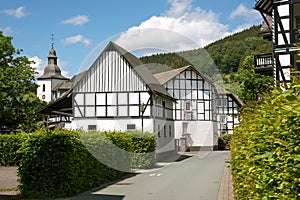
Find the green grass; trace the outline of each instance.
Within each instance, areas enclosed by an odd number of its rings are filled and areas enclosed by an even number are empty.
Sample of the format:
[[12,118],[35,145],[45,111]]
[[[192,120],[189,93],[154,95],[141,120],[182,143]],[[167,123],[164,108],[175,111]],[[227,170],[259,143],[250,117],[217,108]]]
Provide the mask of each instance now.
[[12,188],[0,188],[0,192],[5,192],[14,191],[18,191],[18,188],[16,187]]

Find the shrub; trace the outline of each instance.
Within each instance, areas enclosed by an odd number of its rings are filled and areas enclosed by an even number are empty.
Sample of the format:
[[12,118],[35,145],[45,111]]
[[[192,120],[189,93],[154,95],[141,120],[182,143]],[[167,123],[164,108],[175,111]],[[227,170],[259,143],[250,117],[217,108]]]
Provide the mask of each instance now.
[[[137,162],[129,157],[127,152],[139,151],[143,153],[151,149],[155,148],[155,137],[149,135],[149,142],[147,143],[147,135],[140,137],[139,142],[134,142],[133,134],[129,133],[115,132],[106,132],[102,133],[96,132],[91,132],[59,130],[50,131],[46,130],[31,135],[27,135],[19,153],[22,158],[19,165],[20,186],[19,187],[23,197],[36,198],[51,198],[72,196],[80,193],[95,186],[115,180],[128,174],[131,165]],[[152,160],[143,160],[137,164],[147,166],[149,162],[152,163]],[[145,142],[144,147],[140,142]],[[125,169],[122,171],[118,168]]]
[[17,153],[18,150],[21,146],[24,139],[24,136],[22,135],[1,135],[0,133],[0,166],[17,166],[20,158],[19,157]]
[[218,139],[218,149],[221,150],[226,150],[230,149],[230,145],[231,137],[233,135],[229,134],[223,134],[225,135],[221,135]]
[[131,168],[146,168],[151,167],[155,165],[155,157],[156,139],[155,135],[149,133],[134,132],[130,133],[129,133],[132,139],[132,150],[130,150],[134,153],[131,162]]
[[274,90],[272,94],[266,97],[259,103],[243,110],[240,116],[240,122],[239,127],[235,129],[231,143],[231,164],[234,182],[234,192],[236,199],[300,199],[300,175],[299,171],[300,165],[300,106],[300,85],[292,84],[289,89],[284,91]]

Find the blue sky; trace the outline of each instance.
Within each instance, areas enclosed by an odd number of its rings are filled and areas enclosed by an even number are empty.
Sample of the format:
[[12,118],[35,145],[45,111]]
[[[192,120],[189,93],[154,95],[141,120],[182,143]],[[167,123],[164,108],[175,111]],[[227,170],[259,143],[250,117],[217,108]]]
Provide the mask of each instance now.
[[[13,46],[19,49],[23,49],[23,54],[36,62],[35,66],[40,74],[46,65],[48,53],[51,48],[51,35],[54,34],[54,47],[59,58],[59,65],[65,75],[69,77],[88,67],[93,60],[101,51],[107,41],[113,40],[122,47],[139,55],[153,52],[145,49],[158,49],[164,52],[188,50],[202,47],[216,40],[254,25],[260,24],[262,20],[259,13],[253,10],[256,0],[150,0],[71,0],[53,0],[49,1],[41,0],[1,0],[0,7],[0,28],[6,36],[13,36]],[[143,49],[145,51],[137,51]]]

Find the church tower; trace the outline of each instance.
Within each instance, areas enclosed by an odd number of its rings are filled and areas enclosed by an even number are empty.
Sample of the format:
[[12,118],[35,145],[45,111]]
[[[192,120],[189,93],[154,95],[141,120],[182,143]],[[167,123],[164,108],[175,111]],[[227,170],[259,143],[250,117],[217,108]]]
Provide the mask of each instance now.
[[69,79],[63,76],[59,67],[57,64],[57,60],[56,51],[54,50],[54,46],[53,37],[51,43],[52,47],[50,51],[49,50],[48,61],[48,65],[45,67],[43,75],[37,78],[37,82],[38,86],[37,91],[37,96],[42,100],[46,102],[51,102],[49,101],[55,100],[52,91],[54,87],[61,83],[69,80]]

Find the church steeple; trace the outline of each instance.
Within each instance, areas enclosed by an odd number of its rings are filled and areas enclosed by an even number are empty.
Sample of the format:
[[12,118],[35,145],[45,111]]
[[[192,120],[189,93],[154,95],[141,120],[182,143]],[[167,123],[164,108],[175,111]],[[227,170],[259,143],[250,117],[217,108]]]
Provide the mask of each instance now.
[[56,52],[54,49],[54,38],[52,33],[52,35],[51,48],[49,52],[48,59],[48,65],[45,67],[44,72],[44,73],[41,77],[37,78],[38,80],[45,79],[55,79],[68,80],[68,78],[64,77],[61,73],[61,71],[58,65],[57,64],[57,59]]

